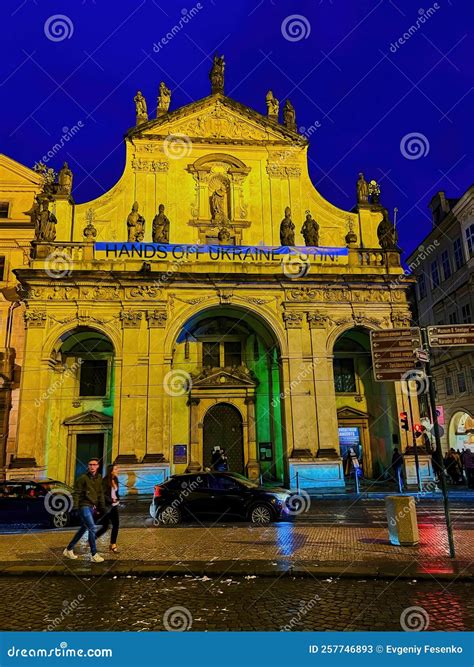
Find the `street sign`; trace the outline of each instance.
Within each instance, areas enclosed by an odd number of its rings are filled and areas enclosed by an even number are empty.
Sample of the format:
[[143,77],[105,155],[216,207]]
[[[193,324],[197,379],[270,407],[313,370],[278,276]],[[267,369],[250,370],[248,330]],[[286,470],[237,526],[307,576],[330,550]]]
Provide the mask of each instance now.
[[416,356],[418,360],[425,363],[429,362],[429,354],[426,350],[422,349],[416,349],[415,352]]
[[474,346],[474,324],[466,324],[464,325],[449,325],[431,326],[427,327],[428,340],[431,347],[473,346]]
[[443,426],[445,422],[444,419],[444,406],[438,405],[436,406],[437,420],[439,425]]
[[389,329],[378,331],[372,331],[370,335],[374,374],[375,380],[380,382],[387,381],[399,381],[406,372],[414,369],[418,359],[415,351],[422,348],[420,328],[416,327],[411,328]]

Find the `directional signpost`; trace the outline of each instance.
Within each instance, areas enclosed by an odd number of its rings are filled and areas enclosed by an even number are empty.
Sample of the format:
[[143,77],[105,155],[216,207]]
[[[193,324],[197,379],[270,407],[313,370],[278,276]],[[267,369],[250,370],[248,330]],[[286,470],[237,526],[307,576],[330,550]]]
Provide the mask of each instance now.
[[[374,375],[376,382],[399,381],[406,380],[412,427],[413,421],[409,381],[415,378],[418,371],[427,380],[433,424],[432,432],[435,436],[436,448],[434,455],[438,471],[438,481],[442,488],[450,554],[451,558],[455,558],[455,548],[449,511],[449,504],[444,465],[442,455],[440,438],[443,433],[441,423],[444,419],[444,415],[437,412],[435,392],[430,364],[430,348],[457,347],[474,346],[474,324],[450,325],[430,326],[422,330],[418,327],[372,331],[370,336]],[[421,491],[416,440],[415,435],[413,442],[418,483]],[[417,363],[423,365],[424,370],[417,368]]]
[[403,375],[407,372],[413,370],[418,359],[416,352],[422,346],[420,329],[416,327],[411,328],[389,329],[370,332],[374,374],[376,382],[395,381],[400,381]]
[[466,324],[464,325],[453,325],[431,326],[427,327],[428,341],[430,347],[433,347],[474,346],[474,324]]

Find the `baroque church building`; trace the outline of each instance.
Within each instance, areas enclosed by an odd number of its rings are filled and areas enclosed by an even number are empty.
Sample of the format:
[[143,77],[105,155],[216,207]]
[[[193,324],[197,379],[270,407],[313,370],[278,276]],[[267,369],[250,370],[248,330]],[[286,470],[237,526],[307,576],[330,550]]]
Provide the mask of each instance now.
[[399,429],[398,413],[408,408],[400,384],[375,381],[368,337],[371,330],[407,326],[411,318],[406,295],[411,282],[401,268],[395,230],[379,198],[378,186],[359,175],[352,211],[341,210],[324,199],[309,179],[307,159],[308,139],[298,133],[293,106],[287,101],[282,111],[269,90],[265,116],[224,95],[224,61],[216,56],[211,73],[211,95],[178,109],[170,110],[170,91],[162,82],[156,116],[150,119],[143,94],[136,95],[136,125],[125,134],[126,158],[123,175],[109,192],[81,205],[73,201],[72,174],[66,164],[57,176],[43,166],[36,172],[0,155],[0,194],[3,270],[1,310],[2,464],[5,477],[49,477],[71,483],[93,455],[106,464],[117,461],[128,493],[147,493],[168,475],[210,466],[214,446],[226,448],[230,469],[253,478],[302,487],[344,487],[344,459],[349,447],[355,447],[367,478],[379,478],[390,465],[394,446],[407,449],[407,434]]

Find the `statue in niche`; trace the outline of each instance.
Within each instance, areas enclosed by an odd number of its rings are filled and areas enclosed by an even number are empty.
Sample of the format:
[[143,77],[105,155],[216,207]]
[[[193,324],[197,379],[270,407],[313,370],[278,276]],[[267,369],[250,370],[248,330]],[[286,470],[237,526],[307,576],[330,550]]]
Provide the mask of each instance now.
[[170,105],[171,97],[171,91],[162,80],[159,89],[159,93],[157,107],[157,117],[167,113]]
[[146,100],[139,90],[134,98],[134,100],[136,107],[136,121],[137,125],[148,121],[148,116]]
[[279,108],[279,101],[274,97],[273,93],[270,89],[267,93],[266,98],[267,112],[269,117],[275,120],[278,120]]
[[383,219],[379,224],[377,230],[377,234],[380,246],[385,251],[398,250],[397,242],[398,240],[398,236],[395,227],[389,218],[388,210],[385,207],[382,211],[383,215]]
[[221,185],[212,193],[210,200],[212,221],[220,221],[227,220],[226,207],[226,197],[227,193],[224,185]]
[[295,226],[291,219],[291,211],[290,207],[285,207],[285,216],[280,225],[280,241],[282,246],[295,246]]
[[137,201],[135,201],[129,214],[127,219],[128,237],[128,242],[142,242],[144,238],[145,228],[145,219],[138,212],[139,205]]
[[44,199],[41,204],[41,210],[39,214],[38,229],[36,240],[46,242],[54,242],[56,237],[56,230],[57,218],[53,213],[49,211],[49,203],[47,199]]
[[301,231],[305,241],[305,245],[308,246],[315,247],[319,245],[319,225],[312,217],[310,211],[306,211],[306,218],[303,224]]
[[357,184],[357,202],[360,204],[367,204],[368,202],[369,189],[368,184],[364,177],[363,173],[361,172],[358,179]]
[[211,83],[211,92],[212,94],[224,92],[224,66],[225,68],[224,56],[219,57],[216,53],[213,60],[213,64],[209,76]]
[[159,204],[158,214],[154,217],[152,225],[152,238],[154,243],[160,243],[169,244],[169,234],[170,222],[164,212],[165,208],[164,204]]
[[65,162],[58,174],[58,193],[67,195],[71,194],[72,188],[72,180],[73,176],[72,172],[69,167],[67,162]]

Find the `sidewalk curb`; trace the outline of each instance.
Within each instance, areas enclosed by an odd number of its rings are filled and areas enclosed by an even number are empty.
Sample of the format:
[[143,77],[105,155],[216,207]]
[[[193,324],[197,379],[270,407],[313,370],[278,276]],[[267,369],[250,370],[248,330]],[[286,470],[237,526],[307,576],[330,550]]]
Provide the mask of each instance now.
[[103,564],[91,564],[89,560],[77,563],[51,564],[30,562],[26,563],[0,562],[0,577],[54,576],[89,577],[171,576],[220,577],[278,577],[289,576],[302,578],[306,577],[332,579],[397,579],[474,581],[474,564],[469,561],[457,561],[446,563],[435,562],[425,564],[425,568],[421,569],[415,564],[400,563],[386,564],[361,562],[350,563],[350,570],[344,570],[345,564],[340,562],[320,563],[313,561],[300,562],[276,561],[189,561],[180,563],[131,561],[107,561]]

